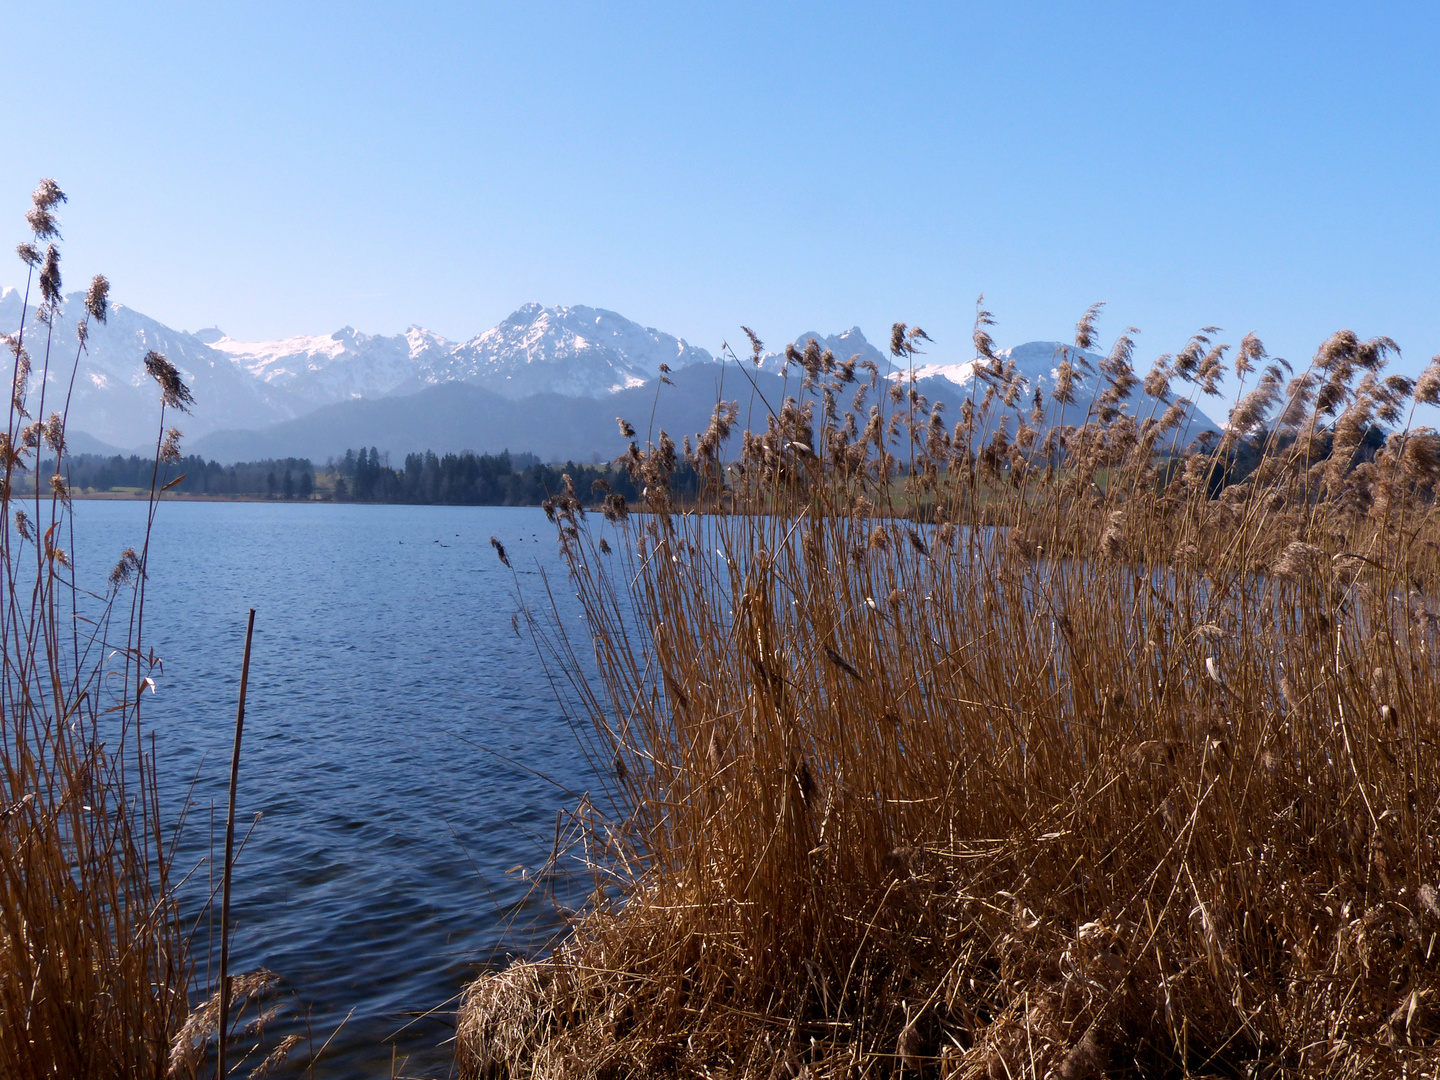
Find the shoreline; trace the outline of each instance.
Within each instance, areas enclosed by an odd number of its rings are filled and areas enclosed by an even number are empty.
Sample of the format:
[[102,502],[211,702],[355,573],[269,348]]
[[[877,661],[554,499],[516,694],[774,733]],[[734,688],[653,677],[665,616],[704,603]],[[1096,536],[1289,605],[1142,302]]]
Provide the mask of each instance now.
[[[157,498],[164,501],[189,502],[216,502],[271,503],[282,505],[371,506],[440,506],[540,508],[540,504],[459,503],[423,503],[383,502],[364,500],[338,500],[321,498],[299,499],[272,498],[256,495],[197,494],[169,491],[160,493]],[[109,492],[71,492],[71,501],[123,501],[146,502],[149,497],[149,493]],[[33,500],[33,492],[18,498]]]

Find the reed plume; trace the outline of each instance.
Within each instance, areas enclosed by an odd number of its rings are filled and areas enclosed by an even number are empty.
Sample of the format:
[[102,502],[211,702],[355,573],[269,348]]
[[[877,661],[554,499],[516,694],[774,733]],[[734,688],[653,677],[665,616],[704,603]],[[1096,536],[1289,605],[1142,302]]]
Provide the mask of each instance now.
[[[963,1078],[1145,1076],[1383,1077],[1421,1074],[1440,1060],[1440,847],[1440,671],[1440,526],[1435,509],[1440,440],[1425,428],[1384,432],[1391,410],[1434,395],[1434,379],[1385,382],[1393,342],[1335,334],[1298,377],[1246,335],[1233,364],[1244,391],[1220,440],[1189,438],[1195,405],[1171,387],[1216,394],[1230,366],[1211,326],[1134,376],[1132,329],[1095,368],[1067,347],[1053,394],[1071,419],[1025,433],[1033,395],[995,349],[983,303],[976,305],[974,391],[951,435],[903,391],[862,416],[829,408],[842,376],[820,362],[810,384],[743,433],[691,505],[670,497],[674,448],[632,446],[628,464],[648,485],[643,508],[590,518],[578,504],[551,507],[589,636],[573,643],[561,622],[540,631],[607,790],[575,811],[568,848],[595,873],[593,899],[550,953],[477,981],[462,1008],[457,1052],[463,1076],[942,1076]],[[891,354],[909,357],[918,338],[896,323]],[[1098,305],[1079,320],[1077,345],[1094,345]],[[579,650],[594,654],[598,678],[585,679]]]
[[[0,1073],[9,1078],[163,1076],[169,1065],[172,1038],[189,1013],[190,964],[169,875],[169,848],[162,830],[154,764],[141,725],[139,698],[153,660],[143,648],[139,592],[146,547],[126,550],[100,597],[84,591],[61,538],[69,535],[71,510],[64,409],[32,421],[26,407],[32,348],[42,361],[41,416],[54,343],[53,328],[62,300],[56,207],[66,196],[48,179],[37,188],[26,220],[35,240],[18,251],[29,275],[22,321],[8,340],[14,359],[9,415],[0,456],[0,651],[0,807]],[[35,481],[27,514],[16,481],[22,473],[35,477],[46,454],[53,469],[48,485]],[[106,287],[101,277],[91,287],[87,315],[103,322]],[[32,309],[29,292],[38,284],[41,303]]]
[[[65,401],[46,415],[46,388],[57,343],[53,332],[62,301],[56,208],[66,197],[51,180],[37,187],[26,219],[34,240],[18,249],[28,274],[20,325],[5,339],[14,361],[7,428],[0,432],[0,1077],[20,1079],[147,1077],[180,1080],[200,1076],[217,1033],[213,1001],[192,1010],[192,930],[181,921],[172,864],[175,821],[163,819],[152,743],[142,721],[141,698],[159,662],[143,632],[149,541],[168,463],[178,458],[178,432],[164,427],[165,408],[187,409],[194,399],[175,366],[153,352],[143,362],[160,387],[160,427],[143,537],[123,552],[95,592],[87,589],[65,546],[74,529],[65,420],[77,369],[85,351],[90,321],[103,324],[108,313],[108,281],[97,275],[87,291]],[[236,1022],[253,1054],[266,1044],[263,1028],[276,1017],[267,976],[235,988],[247,1013]],[[41,370],[35,420],[26,407],[34,352]],[[266,1065],[273,1068],[294,1045],[293,1040]]]

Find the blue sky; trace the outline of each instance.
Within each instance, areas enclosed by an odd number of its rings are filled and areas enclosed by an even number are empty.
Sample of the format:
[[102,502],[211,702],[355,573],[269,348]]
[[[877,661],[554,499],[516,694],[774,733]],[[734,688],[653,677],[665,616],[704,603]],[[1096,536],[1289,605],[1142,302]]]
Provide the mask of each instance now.
[[713,350],[747,322],[769,341],[858,324],[876,341],[896,319],[921,324],[936,340],[930,360],[966,360],[976,294],[985,292],[1003,342],[1067,337],[1087,303],[1107,300],[1106,335],[1138,325],[1143,358],[1176,349],[1197,326],[1219,324],[1230,341],[1253,329],[1274,352],[1302,362],[1334,328],[1396,337],[1411,370],[1440,350],[1440,16],[1431,5],[1211,4],[724,4],[8,4],[0,12],[0,37],[26,43],[24,64],[4,66],[0,208],[19,242],[26,199],[38,176],[55,176],[72,197],[64,213],[68,281],[105,271],[119,300],[183,329],[213,324],[248,339],[354,327],[391,334],[414,322],[455,338],[480,332],[526,301],[604,306]]

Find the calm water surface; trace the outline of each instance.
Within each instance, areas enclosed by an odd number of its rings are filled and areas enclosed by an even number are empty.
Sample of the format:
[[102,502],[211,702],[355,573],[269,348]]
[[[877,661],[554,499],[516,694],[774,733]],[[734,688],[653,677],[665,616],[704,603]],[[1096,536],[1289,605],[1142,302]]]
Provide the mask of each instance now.
[[[310,1014],[317,1047],[354,1010],[320,1064],[323,1076],[389,1076],[394,1052],[405,1076],[447,1076],[450,1071],[453,998],[474,973],[516,943],[503,927],[529,888],[510,868],[543,863],[553,837],[556,813],[575,799],[528,768],[577,792],[598,786],[528,640],[514,631],[515,581],[488,544],[492,533],[507,545],[525,598],[543,608],[540,568],[570,604],[552,527],[536,509],[168,502],[161,507],[152,546],[145,639],[165,661],[155,697],[146,696],[146,723],[156,734],[169,814],[191,804],[181,863],[192,866],[209,851],[212,811],[220,843],[246,610],[257,612],[240,781],[238,833],[261,814],[238,863],[233,904],[240,922],[232,971],[263,965],[283,975]],[[76,503],[76,553],[81,579],[97,580],[142,533],[144,505],[125,502]],[[192,907],[204,899],[206,869],[195,878]],[[577,605],[561,614],[584,637]]]

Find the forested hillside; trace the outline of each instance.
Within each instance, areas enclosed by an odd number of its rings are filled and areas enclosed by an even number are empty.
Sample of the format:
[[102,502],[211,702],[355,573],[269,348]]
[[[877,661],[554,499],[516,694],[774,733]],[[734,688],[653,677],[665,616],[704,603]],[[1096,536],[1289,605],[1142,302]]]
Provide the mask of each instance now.
[[[373,448],[348,449],[341,457],[317,466],[309,458],[281,458],[226,465],[191,454],[165,466],[136,456],[84,454],[66,458],[64,467],[70,491],[77,496],[141,495],[154,485],[185,496],[282,500],[469,505],[538,505],[564,488],[564,476],[569,473],[576,491],[587,501],[597,480],[631,500],[637,493],[624,469],[614,465],[543,464],[532,454],[435,454],[431,452],[408,454],[400,467],[392,467],[389,456]],[[55,465],[45,461],[38,471],[46,490]],[[33,480],[21,476],[16,492],[34,491]]]

